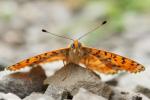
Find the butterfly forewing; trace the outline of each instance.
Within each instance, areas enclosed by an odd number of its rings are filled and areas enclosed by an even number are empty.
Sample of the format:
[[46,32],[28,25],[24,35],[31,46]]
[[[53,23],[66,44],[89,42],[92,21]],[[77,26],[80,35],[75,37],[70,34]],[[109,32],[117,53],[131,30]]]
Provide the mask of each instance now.
[[43,63],[55,61],[60,60],[66,60],[66,55],[69,49],[70,48],[63,48],[65,49],[61,49],[48,52],[35,56],[24,60],[18,63],[11,66],[7,67],[8,70],[15,70],[13,71],[18,70],[25,67],[30,65]]
[[126,58],[122,56],[109,52],[103,51],[104,50],[100,50],[93,48],[83,47],[83,50],[96,57],[104,64],[108,67],[112,69],[117,71],[119,70],[123,70],[128,71],[132,73],[134,73],[139,72],[144,70],[144,67],[140,64],[128,58]]

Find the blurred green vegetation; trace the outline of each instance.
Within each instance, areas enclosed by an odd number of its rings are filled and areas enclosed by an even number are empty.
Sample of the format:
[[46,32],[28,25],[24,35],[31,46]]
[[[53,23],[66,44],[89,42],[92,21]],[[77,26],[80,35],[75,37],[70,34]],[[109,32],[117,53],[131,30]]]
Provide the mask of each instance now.
[[117,29],[114,30],[121,31],[119,32],[123,31],[123,24],[122,26],[123,18],[124,14],[132,12],[133,13],[141,14],[150,13],[150,0],[114,0],[108,1],[110,0],[106,1],[108,0],[104,1],[108,3],[108,4],[107,8],[108,6],[107,16],[111,16],[112,20],[113,21],[114,21],[113,25],[117,27],[113,27]]
[[[106,17],[106,20],[108,20],[108,26],[107,24],[105,28],[106,30],[105,32],[100,30],[98,30],[95,32],[92,33],[95,35],[91,35],[92,37],[87,40],[88,43],[93,42],[95,42],[98,38],[99,40],[102,36],[102,38],[107,34],[105,33],[109,34],[113,33],[122,34],[124,31],[124,16],[132,13],[138,15],[136,16],[141,15],[143,15],[150,14],[150,0],[88,0],[93,4],[94,1],[96,5],[101,4],[105,4],[106,8],[105,10],[105,14],[102,16]],[[100,20],[102,19],[104,18],[100,18]]]

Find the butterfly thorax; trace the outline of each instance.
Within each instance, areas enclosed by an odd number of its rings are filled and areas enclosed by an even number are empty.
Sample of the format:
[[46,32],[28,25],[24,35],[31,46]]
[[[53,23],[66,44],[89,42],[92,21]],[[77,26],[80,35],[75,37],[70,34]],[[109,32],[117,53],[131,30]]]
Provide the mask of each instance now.
[[78,64],[83,56],[84,54],[84,52],[83,52],[81,43],[78,42],[78,40],[76,40],[70,45],[69,56],[69,62],[72,62]]

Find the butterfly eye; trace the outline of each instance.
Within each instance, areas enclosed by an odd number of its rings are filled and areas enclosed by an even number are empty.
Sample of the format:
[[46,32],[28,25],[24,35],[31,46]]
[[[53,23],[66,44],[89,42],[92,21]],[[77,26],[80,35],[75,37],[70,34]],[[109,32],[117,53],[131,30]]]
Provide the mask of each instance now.
[[75,48],[75,45],[73,44],[71,44],[71,48]]

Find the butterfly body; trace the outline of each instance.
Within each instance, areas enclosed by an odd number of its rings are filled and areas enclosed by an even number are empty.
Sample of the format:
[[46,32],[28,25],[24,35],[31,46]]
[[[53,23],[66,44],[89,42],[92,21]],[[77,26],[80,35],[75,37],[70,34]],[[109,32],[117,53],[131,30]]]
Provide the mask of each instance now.
[[96,48],[91,48],[83,46],[82,45],[78,40],[74,40],[74,42],[67,48],[60,49],[44,53],[27,59],[20,62],[9,67],[6,68],[9,70],[18,70],[27,66],[29,66],[33,64],[49,63],[50,62],[61,60],[67,63],[84,64],[87,68],[93,70],[91,71],[95,71],[106,74],[114,74],[118,72],[119,71],[127,71],[132,73],[136,73],[144,70],[144,67],[140,64],[128,58],[124,57],[121,56],[113,53],[102,50],[94,49]]
[[72,63],[79,64],[81,60],[81,58],[85,56],[86,54],[87,53],[83,50],[82,45],[79,41],[78,43],[78,40],[76,40],[69,46],[69,50],[70,49],[68,54],[69,54],[67,58],[68,58],[67,63]]

